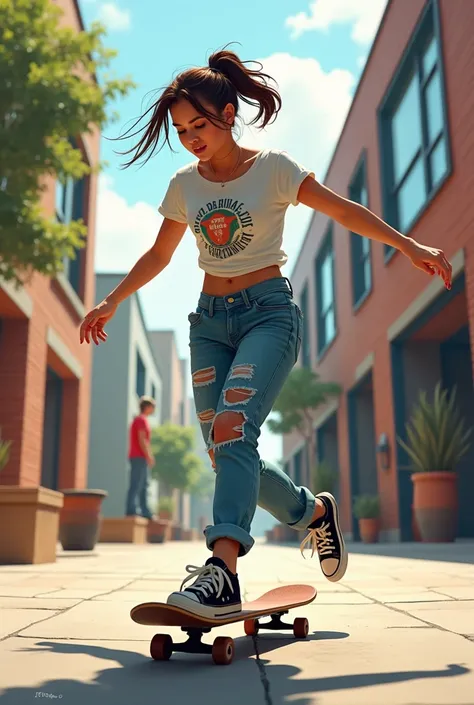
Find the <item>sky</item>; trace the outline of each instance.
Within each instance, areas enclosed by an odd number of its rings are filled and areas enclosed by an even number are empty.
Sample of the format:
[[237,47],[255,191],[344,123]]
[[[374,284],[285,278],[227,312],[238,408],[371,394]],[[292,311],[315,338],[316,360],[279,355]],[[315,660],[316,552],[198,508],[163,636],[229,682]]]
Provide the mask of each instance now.
[[[194,159],[173,137],[174,154],[165,148],[144,166],[120,169],[125,158],[115,153],[127,148],[127,143],[112,141],[129,128],[151,103],[154,93],[168,84],[178,72],[192,66],[206,65],[209,55],[229,43],[243,60],[261,61],[264,71],[276,79],[283,103],[278,119],[264,131],[244,129],[239,143],[248,147],[283,149],[315,173],[317,179],[323,178],[345,119],[383,13],[388,0],[241,0],[237,3],[202,0],[182,0],[166,3],[162,0],[79,0],[86,27],[98,19],[108,27],[105,44],[119,51],[108,72],[120,77],[130,76],[139,87],[111,107],[120,113],[119,121],[106,127],[102,135],[101,158],[109,163],[99,180],[96,254],[95,267],[97,272],[128,272],[142,254],[153,244],[162,219],[157,210],[172,175],[177,169]],[[175,329],[180,357],[189,359],[187,314],[195,309],[204,274],[197,266],[197,249],[194,236],[188,229],[168,268],[139,292],[148,329]],[[283,246],[289,258],[282,274],[290,276],[312,214],[305,205],[288,209],[285,225]],[[259,442],[260,457],[273,461],[281,460],[281,443],[264,425]]]

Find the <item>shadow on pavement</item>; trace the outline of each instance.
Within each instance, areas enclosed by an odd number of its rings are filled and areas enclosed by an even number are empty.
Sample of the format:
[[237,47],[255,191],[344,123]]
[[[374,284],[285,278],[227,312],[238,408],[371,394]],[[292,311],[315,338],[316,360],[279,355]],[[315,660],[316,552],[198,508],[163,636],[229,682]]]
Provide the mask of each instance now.
[[[49,652],[56,655],[85,656],[114,663],[111,667],[96,672],[93,680],[74,680],[60,677],[48,680],[35,688],[14,687],[1,691],[0,705],[23,705],[33,698],[61,701],[66,705],[129,705],[136,701],[143,705],[171,705],[191,702],[195,705],[222,705],[223,699],[230,705],[265,703],[264,689],[269,690],[267,701],[277,705],[314,705],[314,699],[294,699],[299,694],[316,693],[325,691],[344,690],[423,679],[451,677],[469,673],[469,669],[460,665],[449,665],[443,670],[421,670],[381,673],[355,674],[333,677],[294,678],[302,672],[297,666],[274,664],[261,656],[295,642],[293,638],[285,638],[274,634],[257,638],[259,658],[256,663],[254,644],[253,639],[246,637],[235,638],[236,653],[232,665],[224,667],[214,666],[210,656],[195,656],[177,653],[166,663],[153,661],[149,656],[129,650],[75,642],[42,641],[18,652]],[[349,634],[342,632],[314,632],[306,641],[317,641],[348,638]],[[92,670],[83,658],[81,668],[89,674]],[[62,659],[61,666],[67,672],[67,662]],[[320,667],[315,663],[315,672]]]

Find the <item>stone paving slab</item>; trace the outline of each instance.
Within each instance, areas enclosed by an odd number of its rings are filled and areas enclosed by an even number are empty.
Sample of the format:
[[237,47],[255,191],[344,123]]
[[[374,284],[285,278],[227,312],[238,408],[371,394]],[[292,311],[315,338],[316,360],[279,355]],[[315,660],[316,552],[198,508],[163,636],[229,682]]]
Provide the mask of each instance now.
[[[50,618],[56,613],[51,614],[48,610],[36,609],[26,609],[13,608],[0,611],[0,639],[4,638],[42,620]],[[20,663],[17,667],[20,668]]]
[[321,639],[316,637],[305,644],[289,641],[278,647],[283,641],[275,638],[274,646],[261,638],[259,642],[261,659],[266,660],[265,669],[270,685],[270,702],[303,705],[340,705],[344,703],[352,705],[471,705],[474,701],[474,676],[471,670],[474,662],[474,645],[454,634],[447,634],[434,629],[411,629],[379,630],[374,624],[369,630],[351,622],[347,637],[328,634]]
[[[55,701],[77,705],[130,705],[135,702],[144,705],[215,705],[236,705],[265,703],[259,668],[256,666],[252,639],[239,635],[236,639],[236,657],[231,667],[216,667],[209,656],[193,656],[177,653],[166,663],[153,662],[149,657],[149,641],[88,641],[38,640],[18,638],[12,639],[8,650],[0,643],[0,660],[2,664],[0,675],[0,703],[7,705],[26,705],[39,693],[56,695]],[[12,673],[19,662],[23,666],[16,676],[14,685],[7,675]]]
[[56,564],[37,566],[0,566],[0,705],[22,705],[32,698],[60,698],[72,705],[122,705],[138,702],[142,705],[221,705],[224,701],[237,705],[452,705],[474,705],[474,587],[473,546],[426,549],[435,560],[423,560],[419,546],[411,557],[409,547],[390,548],[390,556],[376,553],[351,553],[348,572],[341,583],[331,584],[322,577],[317,557],[304,561],[296,546],[256,546],[239,564],[239,574],[248,598],[287,582],[313,583],[320,593],[312,604],[292,611],[283,618],[290,622],[299,615],[310,619],[309,639],[296,641],[291,633],[260,632],[256,638],[244,636],[242,622],[217,629],[203,637],[209,644],[218,635],[233,636],[236,646],[236,658],[230,667],[215,667],[210,657],[175,653],[167,664],[151,661],[148,642],[156,631],[169,632],[175,641],[186,638],[178,628],[156,628],[133,624],[128,613],[133,604],[151,599],[164,601],[186,576],[185,565],[201,565],[209,555],[203,544],[174,542],[161,545],[99,545],[93,555],[59,553]]
[[[0,610],[7,609],[52,609],[58,611],[71,607],[80,602],[80,599],[66,599],[35,597],[36,598],[8,596],[10,597],[0,597]],[[0,621],[2,618],[2,612],[0,611]]]

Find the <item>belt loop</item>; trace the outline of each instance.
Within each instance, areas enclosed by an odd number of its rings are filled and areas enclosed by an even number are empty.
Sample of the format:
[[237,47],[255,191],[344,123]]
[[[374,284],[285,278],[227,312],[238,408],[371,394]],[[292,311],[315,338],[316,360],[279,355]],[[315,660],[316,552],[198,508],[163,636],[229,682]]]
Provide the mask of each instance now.
[[211,296],[209,302],[209,317],[213,317],[214,313],[214,305],[215,297],[213,296]]
[[251,308],[251,306],[248,294],[246,289],[242,289],[244,290],[241,290],[242,297],[247,309]]
[[287,281],[290,291],[292,299],[293,297],[293,289],[290,281],[286,276],[285,279]]

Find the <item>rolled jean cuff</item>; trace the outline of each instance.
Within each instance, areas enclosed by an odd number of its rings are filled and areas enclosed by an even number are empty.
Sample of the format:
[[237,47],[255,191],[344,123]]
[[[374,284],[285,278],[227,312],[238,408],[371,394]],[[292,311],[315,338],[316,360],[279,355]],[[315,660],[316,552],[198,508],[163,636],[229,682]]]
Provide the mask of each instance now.
[[311,522],[313,517],[316,505],[316,498],[306,487],[302,487],[299,489],[303,490],[306,498],[306,503],[304,512],[301,518],[297,522],[287,525],[291,528],[297,530],[305,530]]
[[254,545],[254,540],[247,531],[236,525],[228,523],[223,523],[215,525],[209,525],[205,528],[204,533],[206,540],[207,548],[212,551],[213,545],[217,539],[224,538],[232,539],[240,544],[239,553],[239,557],[246,555]]

